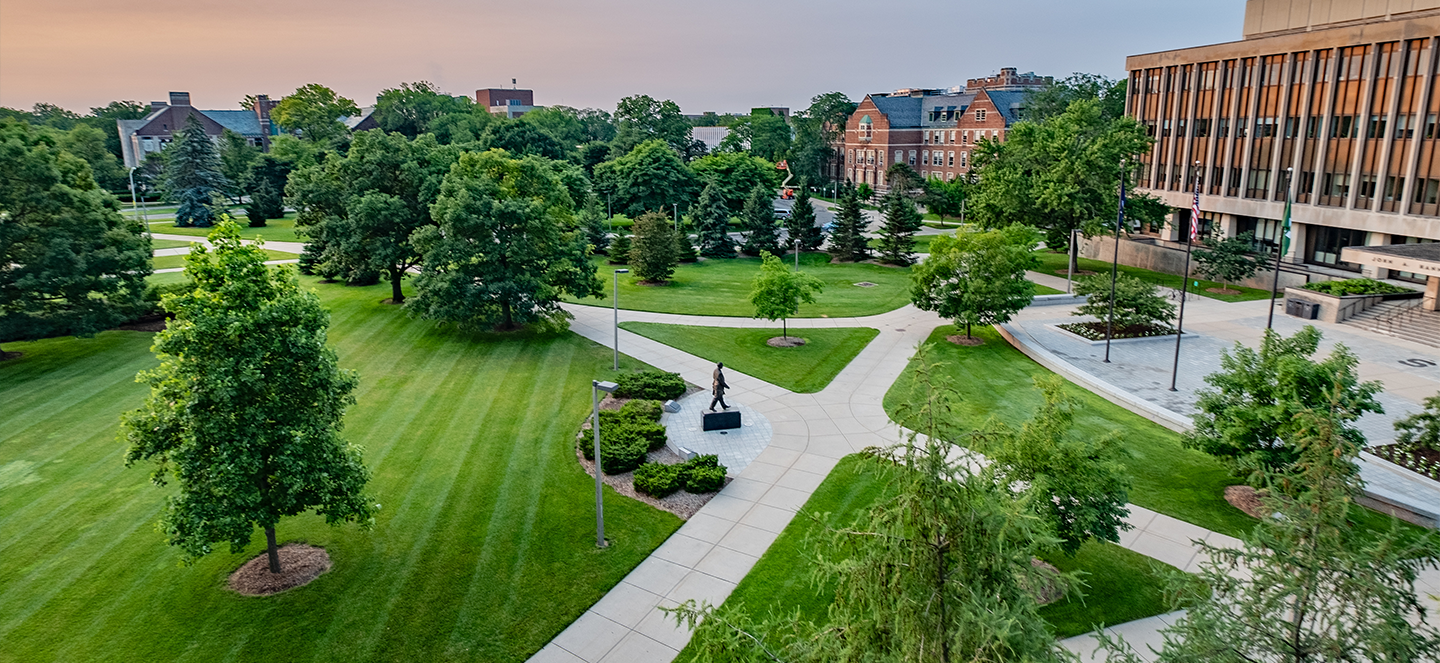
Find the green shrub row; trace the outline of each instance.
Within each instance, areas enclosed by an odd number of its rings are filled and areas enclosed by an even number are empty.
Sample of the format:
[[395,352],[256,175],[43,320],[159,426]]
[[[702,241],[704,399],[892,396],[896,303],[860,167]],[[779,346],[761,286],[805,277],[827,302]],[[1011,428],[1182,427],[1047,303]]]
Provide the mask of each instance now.
[[[648,452],[660,449],[666,443],[666,431],[659,421],[662,407],[659,401],[637,399],[626,403],[620,411],[601,411],[600,416],[601,450],[601,470],[607,474],[617,474],[634,470],[644,462]],[[594,460],[594,450],[593,437],[586,435],[576,442],[586,460]]]
[[659,463],[644,463],[635,470],[634,485],[637,491],[657,497],[664,497],[682,488],[692,493],[702,493],[715,492],[723,486],[727,468],[718,464],[718,455],[703,455],[681,464],[671,465]]
[[621,375],[616,380],[618,387],[615,393],[617,397],[660,400],[659,401],[676,399],[683,395],[687,388],[685,382],[679,374],[656,371],[644,371]]
[[1410,292],[1408,289],[1368,278],[1351,279],[1309,283],[1302,287],[1305,289],[1335,296],[1398,294]]

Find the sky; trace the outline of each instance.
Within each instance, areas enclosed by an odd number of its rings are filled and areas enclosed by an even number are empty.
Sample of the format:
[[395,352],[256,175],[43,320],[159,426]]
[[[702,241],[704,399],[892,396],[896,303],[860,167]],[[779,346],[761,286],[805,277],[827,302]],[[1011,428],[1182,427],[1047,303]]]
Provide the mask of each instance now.
[[813,95],[839,90],[854,98],[904,87],[951,87],[1008,67],[1061,77],[1080,71],[1122,77],[1125,56],[1240,39],[1245,0],[1008,0],[982,2],[947,0],[735,0],[703,3],[672,0],[225,0],[0,0],[0,105],[27,109],[37,102],[54,103],[81,113],[114,100],[163,101],[169,91],[189,91],[195,107],[231,110],[247,93],[280,97],[307,83],[321,83],[366,107],[381,90],[424,79],[455,95],[472,95],[478,88],[518,86],[535,90],[536,104],[613,109],[619,98],[639,93],[676,101],[686,113],[743,111],[758,106],[806,107]]

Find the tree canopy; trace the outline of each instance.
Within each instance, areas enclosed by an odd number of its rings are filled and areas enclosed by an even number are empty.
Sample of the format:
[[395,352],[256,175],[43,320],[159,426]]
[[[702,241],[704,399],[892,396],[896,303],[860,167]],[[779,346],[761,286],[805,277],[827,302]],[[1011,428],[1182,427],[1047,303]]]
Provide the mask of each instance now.
[[378,96],[373,116],[380,128],[387,132],[397,132],[412,138],[431,131],[432,124],[444,116],[451,114],[469,115],[475,104],[467,97],[457,97],[441,92],[439,88],[430,82],[424,80],[413,83],[403,83],[397,88],[384,89]]
[[156,461],[153,482],[164,486],[173,476],[179,488],[162,515],[161,526],[172,545],[179,546],[190,560],[208,554],[215,543],[229,543],[232,553],[245,549],[256,526],[266,531],[271,573],[281,572],[274,529],[281,518],[312,510],[331,524],[354,521],[368,525],[376,507],[363,491],[369,477],[360,449],[340,437],[341,422],[359,378],[352,372],[339,369],[336,354],[326,343],[329,316],[315,294],[301,290],[288,268],[269,269],[261,246],[241,244],[238,227],[226,220],[209,237],[213,250],[194,244],[185,269],[196,288],[181,295],[167,295],[161,303],[174,317],[153,344],[161,366],[138,376],[151,387],[144,406],[123,416],[121,438],[130,444],[125,463]]
[[271,111],[271,119],[284,129],[298,133],[303,139],[317,144],[328,145],[340,139],[348,131],[339,118],[359,115],[359,109],[353,100],[342,97],[328,87],[313,82],[297,88],[293,93],[284,97]]
[[725,204],[730,210],[739,210],[757,186],[766,185],[773,189],[782,182],[783,172],[776,169],[775,164],[765,159],[743,153],[721,152],[696,159],[689,164],[690,168],[705,186],[714,186],[716,194],[722,197]]
[[0,341],[39,338],[63,334],[90,335],[120,323],[137,313],[145,290],[145,279],[151,272],[151,247],[141,222],[121,216],[115,199],[97,186],[85,161],[59,148],[53,138],[23,124],[0,120],[0,201],[0,265],[7,266],[0,270]]
[[564,292],[576,297],[599,296],[602,287],[588,258],[588,245],[582,232],[562,230],[572,225],[573,204],[564,185],[547,160],[532,156],[516,159],[499,150],[464,153],[444,178],[438,199],[432,207],[438,226],[426,226],[415,233],[413,241],[423,256],[423,268],[415,283],[418,293],[407,305],[420,316],[473,328],[496,327],[507,330],[537,322],[560,323],[567,317],[558,300]]
[[618,102],[613,118],[616,128],[612,154],[617,155],[629,154],[638,146],[649,141],[658,139],[670,146],[677,154],[683,155],[690,149],[691,137],[691,124],[684,116],[676,103],[670,100],[659,101],[647,95],[636,95],[623,98]]
[[700,189],[698,179],[670,146],[662,140],[650,140],[640,144],[623,156],[596,166],[594,179],[597,191],[610,196],[614,211],[636,217],[647,211],[671,211],[676,204],[683,209],[688,208]]
[[1254,232],[1245,232],[1232,237],[1206,241],[1204,248],[1194,250],[1194,258],[1198,265],[1200,272],[1222,283],[1222,287],[1227,289],[1230,283],[1240,281],[1253,276],[1261,265],[1261,260],[1251,254],[1254,240]]
[[971,337],[971,325],[1003,324],[1033,300],[1033,286],[1026,278],[1026,272],[1036,263],[1030,249],[1038,234],[1030,227],[1017,225],[986,232],[960,232],[953,236],[940,235],[931,242],[929,255],[912,272],[911,300],[921,310],[933,311],[942,317],[964,325],[966,337]]
[[788,336],[787,319],[797,313],[801,304],[816,303],[815,294],[823,291],[824,285],[821,280],[809,274],[794,270],[778,256],[765,252],[762,256],[761,269],[753,281],[749,301],[755,308],[755,317],[773,321],[778,319],[782,321],[782,337]]

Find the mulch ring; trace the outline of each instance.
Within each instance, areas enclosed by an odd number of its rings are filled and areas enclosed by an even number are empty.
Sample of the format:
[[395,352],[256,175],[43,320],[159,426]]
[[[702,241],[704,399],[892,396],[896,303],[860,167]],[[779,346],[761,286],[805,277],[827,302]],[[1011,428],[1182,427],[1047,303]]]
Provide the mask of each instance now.
[[767,340],[767,345],[778,348],[800,347],[806,344],[805,338],[795,337],[781,336],[783,337],[773,337]]
[[1227,487],[1224,491],[1224,497],[1228,503],[1250,516],[1259,519],[1263,519],[1272,516],[1271,510],[1264,505],[1261,498],[1263,493],[1248,485],[1234,485]]
[[1223,295],[1237,295],[1242,294],[1242,291],[1234,289],[1224,288],[1205,288],[1206,292],[1208,292]]
[[305,585],[329,570],[333,564],[325,549],[304,544],[287,544],[277,549],[282,572],[278,574],[270,573],[268,566],[268,555],[264,552],[244,564],[231,574],[227,584],[231,590],[246,596],[267,596]]
[[666,281],[639,280],[634,283],[637,285],[651,287],[659,287],[668,286],[670,282]]
[[18,352],[0,351],[0,361],[15,359],[19,358],[24,353]]
[[[1081,269],[1073,272],[1073,275],[1080,276],[1093,275],[1098,273],[1094,271]],[[1053,272],[1058,275],[1065,276],[1072,274],[1068,269],[1060,269]]]
[[947,341],[957,345],[966,346],[979,346],[984,344],[984,340],[978,337],[962,335],[950,335],[946,337]]
[[1044,606],[1063,598],[1064,592],[1058,581],[1061,572],[1055,566],[1037,558],[1032,558],[1031,562],[1032,566],[1037,568],[1046,579],[1039,587],[1026,587],[1036,599],[1039,605]]

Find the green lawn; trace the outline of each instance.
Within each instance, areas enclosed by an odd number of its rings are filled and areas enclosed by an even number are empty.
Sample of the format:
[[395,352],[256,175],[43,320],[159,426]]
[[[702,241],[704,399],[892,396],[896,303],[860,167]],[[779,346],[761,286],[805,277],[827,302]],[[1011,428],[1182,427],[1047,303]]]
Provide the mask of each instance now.
[[[152,265],[153,269],[183,268],[185,265],[185,254],[180,255],[172,255],[156,257],[152,258]],[[264,249],[267,256],[267,260],[294,260],[298,259],[299,255],[294,253],[282,252],[269,249]]]
[[[241,238],[248,240],[257,238],[269,241],[302,242],[306,241],[295,233],[295,212],[289,212],[281,219],[273,219],[268,221],[266,226],[261,228],[250,228],[242,214],[234,218],[241,227]],[[156,234],[185,235],[205,238],[214,228],[184,227],[174,227],[173,222],[152,223],[149,230]]]
[[[1239,483],[1211,456],[1181,447],[1179,435],[1069,382],[1066,391],[1080,401],[1074,418],[1076,435],[1092,438],[1117,433],[1129,455],[1127,464],[1134,481],[1129,497],[1133,503],[1227,535],[1239,536],[1251,529],[1255,521],[1223,500],[1224,487]],[[986,340],[982,346],[966,347],[944,341],[945,336],[957,333],[954,326],[937,327],[928,341],[934,346],[932,360],[946,363],[943,372],[951,377],[961,399],[957,409],[958,423],[965,430],[978,428],[993,416],[1016,426],[1029,418],[1042,402],[1040,391],[1033,385],[1033,378],[1053,374],[1020,353],[989,327],[976,328],[974,334]],[[910,395],[912,371],[908,368],[886,394],[885,408],[895,418],[897,406]]]
[[878,330],[865,328],[790,329],[790,335],[806,339],[806,345],[792,348],[778,348],[767,345],[766,340],[780,335],[780,328],[747,329],[662,324],[638,322],[622,322],[622,328],[711,361],[722,362],[735,370],[798,393],[812,393],[820,391],[878,334]]
[[[1206,291],[1207,288],[1221,288],[1221,283],[1193,278],[1188,291],[1199,295],[1226,302],[1252,301],[1270,298],[1270,291],[1244,287],[1232,284],[1229,289],[1240,290],[1240,295],[1223,295]],[[1182,285],[1182,277],[1120,264],[1118,272],[1165,287],[1169,287],[1179,290]],[[1067,269],[1067,256],[1063,253],[1057,253],[1041,250],[1033,253],[1041,263],[1036,271],[1051,275],[1064,276]],[[1110,274],[1113,262],[1080,258],[1078,262],[1080,269],[1099,273]],[[1199,281],[1199,288],[1195,286],[1195,280]]]
[[[621,275],[619,307],[626,309],[681,314],[750,317],[755,313],[749,297],[753,279],[759,272],[760,260],[756,258],[712,259],[680,266],[668,286],[637,285],[628,275]],[[804,253],[801,257],[801,269],[821,279],[826,289],[817,296],[817,303],[802,305],[797,317],[853,317],[875,315],[899,308],[909,303],[910,270],[863,263],[830,264],[830,255],[822,253]],[[611,266],[598,257],[595,261],[604,289],[603,299],[568,300],[595,306],[610,306],[614,270],[625,266]],[[853,284],[862,282],[875,283],[875,287],[859,287]],[[788,260],[793,265],[793,253]]]
[[152,249],[158,250],[160,249],[181,248],[188,247],[194,242],[177,240],[157,239],[151,239]]
[[[932,241],[941,235],[932,234],[930,235],[915,235],[914,242],[915,251],[922,254],[929,253],[929,248]],[[873,249],[878,249],[881,241],[878,239],[871,239],[867,244]],[[953,233],[946,233],[952,236]]]
[[[810,516],[826,514],[833,525],[847,525],[882,498],[885,490],[874,470],[873,461],[856,454],[842,459],[725,602],[732,605],[742,605],[757,619],[770,613],[787,614],[799,609],[801,619],[824,623],[834,594],[834,586],[815,586],[811,576],[817,546],[823,546],[825,527]],[[1113,625],[1167,611],[1163,593],[1165,573],[1174,569],[1112,544],[1085,544],[1072,560],[1061,555],[1045,556],[1064,571],[1082,571],[1084,600],[1072,595],[1040,610],[1060,638],[1092,631],[1097,624]],[[694,661],[693,646],[682,652],[677,661]]]
[[[116,432],[119,413],[138,406],[147,389],[133,380],[137,371],[154,367],[150,333],[106,332],[89,339],[64,338],[2,346],[25,354],[0,365],[0,661],[524,661],[585,610],[680,526],[677,517],[606,491],[608,549],[595,549],[593,483],[575,462],[574,431],[590,408],[589,380],[612,377],[610,351],[574,335],[475,335],[446,331],[379,302],[389,295],[388,285],[354,288],[306,280],[333,312],[332,340],[344,367],[358,371],[361,385],[346,419],[345,436],[362,446],[374,475],[369,490],[382,506],[373,531],[329,527],[313,514],[286,519],[278,527],[280,539],[326,546],[336,566],[309,586],[269,598],[243,598],[223,588],[228,573],[264,548],[262,534],[240,555],[221,549],[188,568],[153,526],[169,493],[148,483],[150,467],[125,468]],[[626,369],[643,366],[626,358]]]

